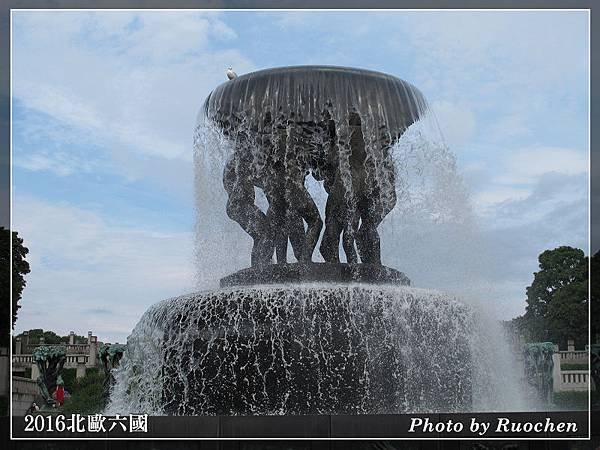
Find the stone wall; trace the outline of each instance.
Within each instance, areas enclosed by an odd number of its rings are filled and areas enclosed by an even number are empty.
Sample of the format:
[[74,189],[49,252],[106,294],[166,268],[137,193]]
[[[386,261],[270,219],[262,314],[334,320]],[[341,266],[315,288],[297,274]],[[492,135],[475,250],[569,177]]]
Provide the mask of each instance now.
[[13,376],[12,379],[13,386],[12,393],[12,416],[20,416],[25,415],[26,411],[31,405],[34,400],[41,406],[44,403],[39,394],[39,389],[36,382],[27,378]]
[[[555,352],[553,355],[553,388],[554,392],[579,391],[587,391],[591,388],[590,383],[589,370],[562,370],[561,363],[588,363],[588,353],[584,351],[577,352],[574,351],[570,352]],[[564,354],[572,353],[575,357],[565,359]]]

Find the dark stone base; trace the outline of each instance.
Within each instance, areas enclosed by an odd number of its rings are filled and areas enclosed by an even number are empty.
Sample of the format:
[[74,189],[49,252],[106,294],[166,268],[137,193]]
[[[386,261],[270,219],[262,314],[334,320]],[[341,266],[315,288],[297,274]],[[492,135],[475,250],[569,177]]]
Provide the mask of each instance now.
[[325,263],[292,263],[288,264],[271,264],[252,267],[238,271],[221,279],[219,283],[221,287],[267,284],[302,283],[319,282],[346,283],[354,282],[380,284],[410,285],[410,280],[405,274],[395,269],[381,265],[365,264]]

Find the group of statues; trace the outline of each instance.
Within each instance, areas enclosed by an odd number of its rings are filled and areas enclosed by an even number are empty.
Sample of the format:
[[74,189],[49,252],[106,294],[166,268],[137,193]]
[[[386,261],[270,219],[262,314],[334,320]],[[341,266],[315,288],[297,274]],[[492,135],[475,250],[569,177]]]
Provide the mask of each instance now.
[[[243,228],[253,239],[251,262],[253,266],[271,263],[274,252],[278,263],[287,263],[288,239],[298,262],[307,263],[311,261],[324,225],[325,229],[319,250],[325,262],[340,262],[339,245],[341,239],[347,263],[381,264],[380,243],[377,227],[396,204],[394,169],[390,153],[391,142],[383,127],[375,130],[373,138],[365,139],[359,114],[351,111],[343,123],[336,123],[326,110],[319,123],[303,121],[300,116],[266,113],[260,125],[244,126],[230,118],[222,126],[234,141],[234,151],[224,168],[223,183],[228,195],[227,214]],[[305,186],[305,178],[310,174],[318,181],[322,181],[328,194],[324,222],[314,201]],[[268,209],[264,213],[255,203],[255,187],[262,189],[268,202]]]

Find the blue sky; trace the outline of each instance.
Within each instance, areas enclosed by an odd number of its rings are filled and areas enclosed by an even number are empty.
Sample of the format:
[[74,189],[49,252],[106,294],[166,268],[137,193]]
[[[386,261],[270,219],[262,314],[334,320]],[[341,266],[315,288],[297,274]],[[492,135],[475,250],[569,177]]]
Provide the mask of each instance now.
[[[418,86],[429,101],[468,188],[486,254],[485,264],[495,269],[470,280],[483,288],[501,319],[523,313],[525,293],[541,251],[565,244],[587,249],[588,97],[588,12],[468,12],[403,11],[391,12],[17,12],[13,13],[13,226],[25,239],[32,268],[16,327],[17,331],[41,326],[61,332],[94,330],[102,339],[123,342],[145,309],[158,300],[194,290],[194,212],[192,137],[197,112],[206,94],[225,80],[224,69],[231,65],[239,73],[282,65],[325,64],[361,67],[390,73]],[[419,286],[441,289],[433,275],[412,280]]]

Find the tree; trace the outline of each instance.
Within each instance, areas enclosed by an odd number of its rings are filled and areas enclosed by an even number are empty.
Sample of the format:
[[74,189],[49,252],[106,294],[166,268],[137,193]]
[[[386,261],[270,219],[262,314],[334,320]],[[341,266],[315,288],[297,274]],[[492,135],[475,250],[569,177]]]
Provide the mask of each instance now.
[[[42,329],[31,329],[28,333],[28,340],[30,345],[34,345],[39,344],[41,337],[45,338],[44,339],[44,343],[53,345],[60,344],[65,342],[64,338],[52,331],[45,331]],[[20,334],[15,337],[19,337],[23,338],[23,333]]]
[[[13,249],[12,256],[12,325],[16,323],[17,312],[20,307],[19,302],[26,283],[24,276],[30,272],[30,267],[25,258],[29,251],[23,244],[23,240],[19,237],[17,232],[11,232],[3,227],[0,227],[0,265],[2,272],[0,279],[0,313],[3,318],[9,316],[9,300],[11,296],[10,285],[11,280],[10,267],[10,243],[12,238],[12,245]],[[10,332],[5,321],[1,321],[0,328],[0,345],[4,346],[8,345],[8,339]]]
[[526,312],[522,319],[516,321],[527,329],[529,340],[534,341],[550,341],[565,347],[568,339],[574,339],[577,347],[581,347],[587,343],[588,331],[588,259],[582,250],[566,246],[562,246],[555,249],[545,251],[539,255],[539,271],[535,273],[533,283],[526,289],[527,299]]
[[[32,329],[28,331],[28,341],[30,345],[34,345],[39,344],[41,336],[42,338],[43,336],[45,344],[67,344],[69,341],[69,335],[63,336],[59,335],[53,331],[40,329]],[[83,344],[87,343],[87,337],[75,334],[74,337],[74,342],[77,344]],[[19,337],[23,338],[25,334],[21,333],[14,337]]]

